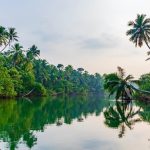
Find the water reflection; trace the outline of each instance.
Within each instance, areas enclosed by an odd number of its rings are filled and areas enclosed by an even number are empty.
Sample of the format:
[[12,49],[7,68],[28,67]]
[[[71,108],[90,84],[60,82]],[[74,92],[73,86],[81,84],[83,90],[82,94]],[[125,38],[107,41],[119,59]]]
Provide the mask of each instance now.
[[127,128],[132,129],[134,124],[141,121],[140,117],[138,115],[140,112],[141,108],[138,108],[136,111],[133,107],[133,105],[132,101],[126,101],[122,102],[116,101],[115,105],[111,105],[104,110],[104,112],[105,122],[104,122],[108,127],[115,128],[119,128],[120,130],[119,134],[119,138],[122,138],[125,133],[126,126],[127,127],[129,127]]
[[145,122],[146,122],[150,123],[150,103],[145,104],[147,103],[142,103],[138,102],[136,103],[140,108],[141,106],[142,110],[139,114],[140,118]]
[[[150,105],[139,103],[123,102],[116,102],[107,100],[103,100],[103,96],[93,96],[79,97],[65,97],[41,98],[37,98],[32,100],[28,99],[14,100],[8,100],[0,101],[0,139],[2,143],[7,142],[7,148],[12,150],[17,149],[20,145],[24,145],[22,149],[35,149],[33,148],[42,149],[37,146],[39,141],[37,140],[41,137],[36,133],[44,132],[45,134],[47,126],[49,129],[55,127],[55,131],[54,134],[57,134],[58,138],[64,136],[59,134],[60,128],[64,133],[69,132],[70,135],[79,130],[73,131],[70,129],[74,130],[76,126],[81,125],[81,132],[86,127],[86,132],[90,131],[89,132],[87,139],[91,139],[96,141],[100,142],[99,139],[100,138],[104,139],[104,134],[105,134],[109,136],[105,139],[110,139],[107,129],[118,129],[117,132],[119,138],[122,138],[126,133],[126,129],[133,129],[138,122],[150,122]],[[49,138],[53,135],[49,134],[48,137],[44,136],[44,138]],[[79,137],[81,133],[75,138],[82,140]],[[104,133],[99,133],[102,129]],[[110,142],[106,140],[105,143]],[[95,132],[93,132],[93,127]],[[94,142],[90,143],[87,144],[91,144]],[[67,124],[68,126],[64,126]],[[117,131],[113,130],[115,132]],[[97,133],[99,134],[95,135]]]
[[35,99],[31,101],[26,99],[24,99],[16,101],[17,100],[1,101],[0,104],[0,138],[3,142],[7,142],[8,143],[8,147],[12,150],[16,148],[18,144],[23,143],[25,143],[28,148],[32,148],[36,143],[37,142],[37,138],[34,133],[34,131],[44,131],[46,125],[54,124],[58,126],[62,126],[64,124],[70,124],[76,119],[80,122],[84,121],[84,119],[86,119],[88,115],[94,114],[97,116],[101,113],[105,105],[105,102],[100,99],[102,98],[96,96],[92,97],[88,96],[90,97],[65,97],[49,98]]

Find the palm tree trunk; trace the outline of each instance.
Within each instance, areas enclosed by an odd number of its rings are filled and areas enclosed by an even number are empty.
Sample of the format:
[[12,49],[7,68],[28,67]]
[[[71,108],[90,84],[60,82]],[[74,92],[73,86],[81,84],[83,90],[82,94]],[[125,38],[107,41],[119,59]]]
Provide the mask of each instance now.
[[34,90],[34,88],[27,93],[22,96],[23,97],[25,97],[32,93]]
[[135,88],[135,87],[131,85],[132,89],[134,89],[134,90],[139,92],[140,93],[146,94],[150,94],[150,91],[141,90],[137,88]]
[[10,43],[10,38],[8,42],[5,46],[0,52],[3,52]]
[[0,52],[3,52],[9,44],[8,42],[5,46]]

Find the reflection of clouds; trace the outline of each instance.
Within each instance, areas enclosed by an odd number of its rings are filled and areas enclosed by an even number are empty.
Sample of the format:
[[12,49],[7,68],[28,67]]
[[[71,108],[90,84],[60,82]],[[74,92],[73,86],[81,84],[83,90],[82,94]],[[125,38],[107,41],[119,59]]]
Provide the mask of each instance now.
[[[94,150],[107,150],[112,149],[112,145],[113,145],[115,145],[113,146],[117,149],[116,150],[118,149],[116,145],[113,141],[109,141],[94,139],[90,139],[92,140],[88,140],[84,141],[83,145],[84,149],[91,150],[91,149]],[[108,142],[112,144],[111,146],[109,143],[108,145]]]

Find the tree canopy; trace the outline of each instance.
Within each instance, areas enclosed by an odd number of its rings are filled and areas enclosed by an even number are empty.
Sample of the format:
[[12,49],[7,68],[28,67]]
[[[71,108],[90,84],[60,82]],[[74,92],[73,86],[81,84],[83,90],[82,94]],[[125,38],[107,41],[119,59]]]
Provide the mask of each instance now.
[[90,74],[81,67],[75,70],[71,65],[65,66],[63,64],[59,64],[56,66],[51,64],[44,59],[40,58],[40,49],[34,44],[26,50],[19,42],[18,39],[18,34],[14,28],[7,28],[0,26],[0,77],[1,75],[0,82],[0,97],[26,96],[43,96],[47,95],[66,94],[70,94],[74,93],[79,94],[85,94],[89,92],[100,92],[102,88],[101,79],[101,75],[97,73],[94,75]]

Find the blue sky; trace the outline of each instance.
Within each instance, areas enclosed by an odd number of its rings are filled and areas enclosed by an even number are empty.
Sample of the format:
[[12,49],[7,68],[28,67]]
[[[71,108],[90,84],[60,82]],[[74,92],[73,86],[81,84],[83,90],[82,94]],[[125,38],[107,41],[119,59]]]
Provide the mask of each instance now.
[[117,66],[124,67],[128,73],[130,73],[137,77],[139,75],[150,71],[150,62],[146,62],[145,59],[147,58],[146,53],[148,51],[147,47],[137,48],[129,41],[125,34],[127,29],[127,22],[134,19],[138,13],[143,13],[150,17],[149,8],[150,4],[149,0],[112,0],[53,0],[12,0],[14,1],[7,0],[1,1],[0,20],[2,25],[8,27],[15,27],[19,34],[21,44],[26,48],[30,47],[33,44],[37,45],[41,50],[41,57],[47,59],[51,63],[55,64],[62,63],[65,65],[70,64],[76,68],[83,67],[91,73],[99,72],[101,74],[115,71]]

